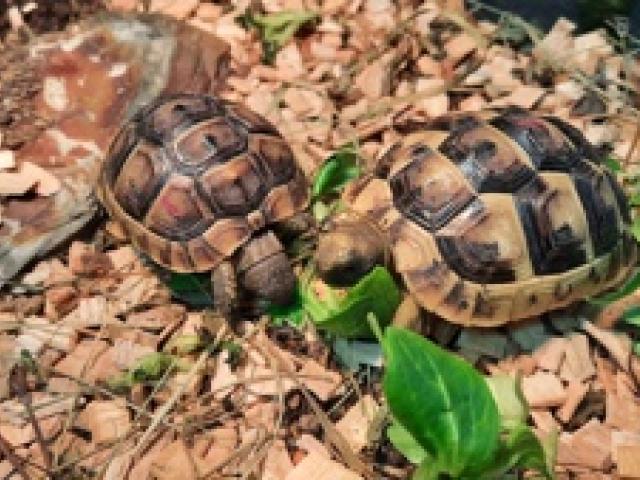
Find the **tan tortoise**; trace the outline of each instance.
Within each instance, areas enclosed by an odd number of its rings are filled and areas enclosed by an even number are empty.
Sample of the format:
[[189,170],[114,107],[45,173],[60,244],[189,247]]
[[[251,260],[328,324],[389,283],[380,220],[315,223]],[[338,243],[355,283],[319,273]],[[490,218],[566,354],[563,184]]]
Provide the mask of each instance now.
[[[349,209],[318,242],[317,263],[320,274],[330,283],[356,279],[381,258],[382,242],[390,249],[393,265],[420,306],[454,323],[469,326],[495,326],[536,315],[596,295],[623,281],[636,262],[636,243],[628,231],[630,213],[623,191],[580,131],[557,118],[536,116],[522,109],[512,108],[480,115],[450,115],[410,130],[382,156],[376,171],[349,184],[342,197]],[[372,242],[361,242],[376,231],[383,233],[376,248],[369,248]]]
[[290,147],[267,120],[240,105],[227,102],[213,96],[197,94],[173,94],[161,96],[140,110],[124,124],[112,142],[99,176],[98,195],[111,217],[121,224],[137,248],[163,267],[176,272],[211,272],[214,304],[225,314],[237,313],[239,309],[260,310],[260,302],[284,304],[290,300],[295,284],[294,272],[272,227],[291,221],[306,208],[308,201],[308,185],[303,173],[296,163]]

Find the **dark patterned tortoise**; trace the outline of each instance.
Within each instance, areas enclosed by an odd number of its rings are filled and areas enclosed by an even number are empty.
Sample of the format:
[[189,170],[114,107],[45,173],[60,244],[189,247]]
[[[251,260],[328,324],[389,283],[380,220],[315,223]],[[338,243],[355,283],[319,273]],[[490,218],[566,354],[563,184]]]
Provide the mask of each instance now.
[[373,173],[356,180],[344,191],[343,200],[350,207],[343,219],[336,219],[334,228],[320,237],[317,258],[319,272],[330,283],[356,279],[380,259],[381,247],[369,248],[372,242],[362,242],[363,232],[383,232],[382,239],[392,254],[393,266],[421,306],[452,322],[472,326],[493,326],[542,313],[600,293],[623,281],[636,262],[636,244],[628,231],[630,214],[623,190],[578,129],[556,118],[535,116],[521,109],[511,108],[500,111],[473,115],[452,115],[434,120],[427,126],[413,128],[388,150]]
[[307,207],[309,187],[303,173],[296,163],[290,147],[266,119],[241,106],[208,95],[174,94],[162,96],[136,113],[120,130],[111,144],[98,181],[98,195],[112,218],[121,224],[137,248],[161,266],[176,272],[211,272],[214,304],[224,313],[237,312],[240,306],[246,308],[253,301],[283,304],[290,300],[295,284],[294,272],[272,227],[291,221]]

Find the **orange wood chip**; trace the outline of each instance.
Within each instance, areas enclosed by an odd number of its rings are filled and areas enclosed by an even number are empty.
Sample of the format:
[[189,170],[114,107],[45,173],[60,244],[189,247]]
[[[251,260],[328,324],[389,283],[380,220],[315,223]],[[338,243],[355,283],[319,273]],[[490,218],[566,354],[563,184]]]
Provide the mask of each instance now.
[[358,452],[367,445],[369,429],[380,407],[371,395],[366,395],[359,400],[355,405],[351,407],[343,417],[335,424],[336,428],[344,437],[351,447],[354,452]]
[[276,439],[267,452],[264,465],[263,473],[261,478],[264,480],[280,480],[286,478],[288,474],[292,471],[294,467],[286,448],[284,441]]
[[564,423],[568,423],[579,405],[585,397],[589,389],[588,385],[583,383],[573,382],[569,384],[566,390],[567,397],[564,403],[557,413],[557,416],[560,421]]
[[529,405],[533,408],[544,408],[562,405],[568,396],[558,377],[550,373],[542,372],[537,372],[532,375],[523,377],[522,384],[522,391]]
[[362,480],[361,476],[338,463],[331,460],[318,453],[312,452],[305,457],[285,478],[285,480]]
[[299,370],[300,380],[307,388],[317,395],[320,400],[324,402],[331,398],[341,384],[342,378],[340,374],[334,371],[328,370],[314,360],[309,359],[304,363],[303,367]]
[[634,445],[621,445],[617,447],[616,454],[618,473],[621,478],[626,479],[636,479],[640,478],[640,444]]
[[92,442],[97,445],[106,444],[117,440],[127,434],[131,426],[130,418],[130,414],[123,401],[98,401],[97,400],[88,404],[78,417],[78,424],[92,433]]

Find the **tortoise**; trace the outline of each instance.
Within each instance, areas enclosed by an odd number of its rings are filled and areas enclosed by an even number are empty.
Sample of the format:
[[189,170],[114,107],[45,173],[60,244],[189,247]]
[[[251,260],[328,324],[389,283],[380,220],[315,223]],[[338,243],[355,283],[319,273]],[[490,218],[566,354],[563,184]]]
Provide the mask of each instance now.
[[231,315],[240,311],[263,311],[266,304],[287,304],[294,290],[295,276],[277,231],[304,211],[308,202],[309,190],[306,178],[296,162],[290,147],[273,125],[263,117],[241,105],[211,95],[191,93],[162,94],[137,111],[119,130],[112,140],[99,173],[97,195],[110,217],[121,225],[135,247],[155,264],[172,272],[185,273],[211,272],[213,304],[223,313]]
[[[316,261],[320,276],[333,285],[343,280],[354,281],[381,260],[383,244],[389,249],[393,267],[419,305],[448,321],[465,326],[498,326],[514,320],[533,317],[600,293],[624,281],[637,260],[637,246],[629,231],[630,210],[620,184],[602,161],[602,154],[573,126],[557,117],[538,115],[520,108],[513,107],[473,114],[449,114],[407,129],[398,141],[385,150],[375,168],[347,186],[341,197],[347,209],[319,239]],[[370,245],[377,231],[379,240]]]

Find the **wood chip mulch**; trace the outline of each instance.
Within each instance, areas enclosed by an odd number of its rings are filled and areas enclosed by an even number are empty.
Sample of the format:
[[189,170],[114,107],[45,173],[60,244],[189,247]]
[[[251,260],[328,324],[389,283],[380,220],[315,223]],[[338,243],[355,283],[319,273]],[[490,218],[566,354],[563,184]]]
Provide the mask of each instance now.
[[[171,298],[169,290],[139,257],[114,225],[108,222],[93,233],[29,267],[0,297],[0,478],[75,478],[102,475],[109,479],[242,478],[323,480],[408,477],[413,468],[385,440],[379,368],[351,371],[341,368],[318,332],[271,326],[266,318],[231,328],[209,311],[188,308]],[[262,63],[262,46],[256,30],[246,30],[234,19],[245,12],[250,2],[163,1],[111,0],[106,7],[120,11],[154,11],[172,16],[220,36],[231,45],[231,75],[221,95],[260,112],[280,128],[309,175],[335,150],[354,140],[368,167],[401,135],[403,126],[451,111],[472,111],[509,104],[556,115],[581,129],[595,146],[621,159],[627,173],[638,170],[638,92],[640,65],[634,56],[617,51],[603,31],[575,34],[575,25],[561,18],[549,32],[534,35],[534,48],[521,48],[509,37],[518,22],[476,22],[459,1],[328,0],[318,4],[310,0],[260,0],[256,7],[266,13],[305,8],[320,12],[318,25],[300,33],[277,53],[273,66]],[[396,321],[412,325],[490,374],[521,374],[524,394],[531,407],[530,422],[541,435],[559,428],[557,470],[559,479],[640,478],[640,365],[627,335],[608,329],[623,307],[619,304],[590,319],[578,308],[498,329],[459,329],[408,306]],[[125,394],[112,393],[106,386],[145,356],[161,351],[176,352],[185,340],[207,332],[218,353],[181,353],[182,363],[169,370],[158,384],[137,383]],[[54,174],[32,163],[15,168],[13,146],[1,143],[5,132],[0,121],[0,198],[27,195],[48,197],[61,188]],[[0,23],[6,30],[0,50],[40,30],[29,26],[29,18],[45,19],[47,1],[8,8]],[[26,369],[24,358],[35,358],[37,368]]]

